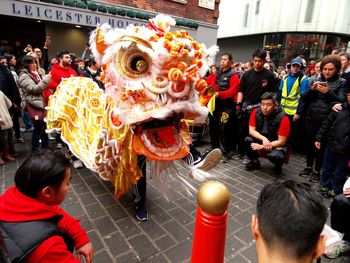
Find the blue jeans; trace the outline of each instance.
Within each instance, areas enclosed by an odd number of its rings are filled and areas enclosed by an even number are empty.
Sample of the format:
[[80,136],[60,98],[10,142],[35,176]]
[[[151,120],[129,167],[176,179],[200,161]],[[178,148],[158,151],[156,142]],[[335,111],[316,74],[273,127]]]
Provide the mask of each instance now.
[[40,144],[39,140],[41,139],[42,143],[42,148],[48,148],[48,136],[46,132],[45,131],[46,127],[46,123],[43,121],[35,121],[33,122],[34,130],[32,136],[32,152],[37,151],[39,150]]
[[320,183],[322,187],[326,187],[334,190],[337,194],[341,194],[343,192],[342,189],[346,180],[346,172],[348,164],[350,158],[350,154],[338,153],[334,152],[328,147],[326,147],[324,156],[323,167],[323,172],[322,177]]
[[25,127],[26,129],[30,129],[33,126],[29,116],[28,113],[29,112],[23,111],[22,117],[23,123],[24,121]]

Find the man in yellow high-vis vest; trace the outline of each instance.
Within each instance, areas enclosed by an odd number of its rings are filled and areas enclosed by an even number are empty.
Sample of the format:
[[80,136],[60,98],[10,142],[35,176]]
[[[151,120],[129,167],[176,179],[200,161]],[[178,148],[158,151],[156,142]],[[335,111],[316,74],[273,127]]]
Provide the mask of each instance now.
[[292,147],[295,142],[295,132],[296,128],[294,123],[299,120],[300,116],[303,112],[304,104],[300,96],[305,93],[309,87],[309,82],[303,71],[304,67],[302,59],[303,58],[297,57],[291,61],[289,70],[289,74],[283,78],[280,84],[279,89],[279,97],[281,98],[280,103],[284,111],[289,118],[291,125],[291,133]]

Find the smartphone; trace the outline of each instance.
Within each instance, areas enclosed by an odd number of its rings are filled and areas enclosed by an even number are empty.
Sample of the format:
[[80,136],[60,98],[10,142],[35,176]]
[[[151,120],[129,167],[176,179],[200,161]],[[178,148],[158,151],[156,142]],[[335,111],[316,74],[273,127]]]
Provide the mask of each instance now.
[[326,86],[327,84],[327,82],[317,81],[314,83],[321,85],[322,86]]

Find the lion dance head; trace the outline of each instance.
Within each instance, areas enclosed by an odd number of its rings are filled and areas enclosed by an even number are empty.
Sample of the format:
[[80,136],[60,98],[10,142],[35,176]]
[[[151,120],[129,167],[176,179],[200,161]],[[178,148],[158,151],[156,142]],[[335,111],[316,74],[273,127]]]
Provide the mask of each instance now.
[[63,139],[75,155],[82,160],[87,167],[98,172],[103,179],[111,180],[115,187],[115,194],[119,196],[127,191],[128,185],[134,184],[141,175],[137,163],[137,155],[144,155],[148,159],[158,163],[169,162],[183,158],[188,155],[191,138],[188,127],[184,119],[191,119],[198,122],[203,122],[208,114],[207,108],[199,104],[199,93],[208,86],[202,77],[206,72],[218,48],[207,49],[205,45],[197,42],[184,30],[170,31],[170,27],[175,25],[175,20],[168,16],[158,15],[146,26],[137,26],[131,25],[125,29],[114,29],[105,24],[97,28],[90,36],[90,46],[95,59],[102,69],[101,80],[104,84],[105,91],[101,90],[92,80],[79,77],[66,79],[62,81],[54,95],[50,97],[46,119],[48,130],[59,130]]

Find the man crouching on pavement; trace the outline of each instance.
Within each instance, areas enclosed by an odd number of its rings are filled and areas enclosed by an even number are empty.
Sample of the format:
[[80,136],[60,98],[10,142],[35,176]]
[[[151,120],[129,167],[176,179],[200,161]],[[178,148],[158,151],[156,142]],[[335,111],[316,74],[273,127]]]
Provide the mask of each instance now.
[[323,204],[321,195],[313,190],[306,184],[300,182],[290,181],[280,182],[276,181],[267,185],[263,188],[257,201],[257,214],[252,216],[252,231],[253,237],[256,241],[256,252],[259,263],[274,263],[278,262],[289,263],[312,263],[313,259],[317,259],[324,253],[326,237],[321,234],[327,218],[327,209]]
[[261,97],[261,103],[260,107],[253,110],[250,117],[249,126],[249,136],[245,137],[246,150],[246,154],[251,161],[247,164],[245,169],[249,171],[260,168],[260,163],[258,159],[260,157],[267,157],[275,166],[275,170],[278,174],[282,173],[282,166],[285,160],[288,150],[287,143],[290,131],[290,123],[288,118],[284,113],[282,109],[277,103],[275,94],[271,92],[265,92]]

